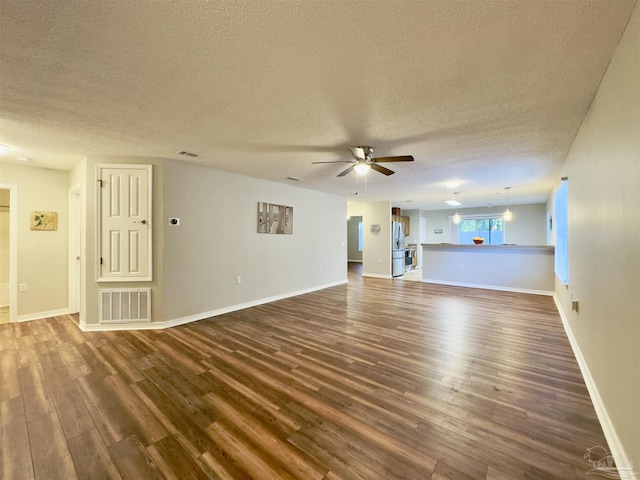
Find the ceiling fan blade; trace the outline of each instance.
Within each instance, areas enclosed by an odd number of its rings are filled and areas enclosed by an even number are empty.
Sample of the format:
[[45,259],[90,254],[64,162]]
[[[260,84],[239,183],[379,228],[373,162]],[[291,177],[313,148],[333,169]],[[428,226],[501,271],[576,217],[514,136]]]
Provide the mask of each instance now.
[[388,176],[394,174],[395,172],[391,170],[376,164],[372,162],[370,165],[371,169]]
[[352,160],[338,160],[336,161],[322,161],[310,162],[313,164],[326,164],[345,163],[351,163],[354,161]]
[[337,177],[341,177],[346,175],[353,170],[355,165],[352,165],[346,169],[339,174],[338,173]]
[[414,161],[414,160],[413,156],[409,155],[405,156],[401,156],[383,157],[378,157],[373,159],[373,162],[399,162]]

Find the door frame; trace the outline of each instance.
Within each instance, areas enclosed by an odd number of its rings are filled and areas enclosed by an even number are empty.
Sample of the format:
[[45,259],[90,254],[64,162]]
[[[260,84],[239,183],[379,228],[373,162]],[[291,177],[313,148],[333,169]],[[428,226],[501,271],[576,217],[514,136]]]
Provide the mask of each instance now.
[[18,304],[17,262],[17,223],[18,215],[18,186],[11,184],[4,184],[0,183],[0,189],[4,189],[9,190],[10,200],[10,224],[9,266],[9,281],[10,295],[9,318],[9,322],[15,322],[17,318]]
[[81,306],[81,269],[82,259],[81,236],[81,186],[79,184],[69,189],[68,194],[69,227],[68,236],[68,307],[70,313],[79,313]]

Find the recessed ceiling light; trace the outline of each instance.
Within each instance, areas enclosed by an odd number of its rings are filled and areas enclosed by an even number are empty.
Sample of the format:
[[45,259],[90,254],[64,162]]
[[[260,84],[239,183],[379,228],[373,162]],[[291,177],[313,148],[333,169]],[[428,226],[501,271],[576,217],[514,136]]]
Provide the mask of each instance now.
[[456,200],[448,200],[443,203],[445,203],[451,206],[458,206],[462,204]]
[[453,181],[445,183],[445,186],[448,188],[455,188],[459,186],[460,184],[461,183],[456,181]]
[[9,148],[8,146],[0,144],[0,154],[4,154],[8,153],[10,149]]
[[30,159],[26,157],[19,156],[18,158],[17,156],[17,160],[23,162],[28,162]]

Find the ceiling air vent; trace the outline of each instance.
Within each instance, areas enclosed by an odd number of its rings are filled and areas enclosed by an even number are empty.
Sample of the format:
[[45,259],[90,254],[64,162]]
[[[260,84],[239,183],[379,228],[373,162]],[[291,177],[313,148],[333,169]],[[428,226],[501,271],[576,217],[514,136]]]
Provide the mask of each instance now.
[[191,157],[199,157],[199,155],[195,153],[183,150],[179,151],[176,153],[178,154]]

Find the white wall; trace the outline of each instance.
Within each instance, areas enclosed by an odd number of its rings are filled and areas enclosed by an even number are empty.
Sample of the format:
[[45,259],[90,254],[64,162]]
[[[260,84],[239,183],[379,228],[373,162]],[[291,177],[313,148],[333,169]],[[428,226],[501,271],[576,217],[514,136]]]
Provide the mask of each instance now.
[[[521,245],[547,245],[546,228],[546,204],[526,204],[524,205],[510,205],[509,209],[513,212],[513,221],[505,222],[506,242]],[[426,211],[427,223],[427,234],[426,243],[451,243],[449,218],[457,212],[461,215],[496,214],[504,213],[505,207],[480,207],[482,208],[454,209]],[[442,235],[433,232],[439,229],[443,230]]]
[[[51,170],[1,163],[3,183],[18,185],[18,283],[26,283],[29,289],[18,296],[18,320],[24,320],[64,313],[68,310],[68,192],[71,187],[81,186],[82,217],[81,238],[81,326],[96,329],[98,322],[98,288],[148,287],[152,288],[152,321],[165,323],[191,316],[237,308],[250,304],[346,282],[346,202],[344,198],[276,183],[249,178],[183,163],[158,159],[97,157],[86,159],[69,172]],[[153,247],[154,279],[150,282],[96,282],[96,163],[153,164]],[[294,206],[294,235],[258,235],[256,230],[258,200]],[[34,210],[51,210],[59,213],[58,231],[53,232],[30,232],[29,213]],[[169,216],[181,217],[183,224],[176,228],[168,227],[166,220]],[[235,284],[239,275],[242,283]]]
[[[586,117],[577,135],[561,173],[568,177],[569,233],[569,284],[567,289],[556,279],[555,290],[560,308],[568,324],[568,332],[577,348],[577,354],[612,452],[635,463],[635,471],[640,470],[640,311],[638,307],[640,287],[640,9],[637,5]],[[571,311],[571,294],[579,300],[579,314]]]
[[[165,161],[164,166],[164,216],[160,221],[166,223],[167,217],[180,217],[180,227],[165,226],[163,252],[164,271],[163,292],[166,321],[251,303],[271,298],[346,282],[347,270],[346,225],[347,210],[345,198],[281,184],[242,176],[174,161]],[[293,235],[257,234],[257,206],[258,202],[268,202],[294,207]],[[235,283],[239,275],[241,284]]]
[[[6,163],[0,163],[2,183],[17,185],[18,189],[17,207],[17,278],[18,284],[27,284],[27,292],[18,292],[17,310],[18,320],[26,320],[64,313],[68,303],[67,285],[68,281],[67,258],[68,235],[67,196],[68,172]],[[58,212],[58,229],[54,231],[30,231],[30,213],[38,210]]]
[[[363,276],[369,276],[387,278],[391,278],[391,206],[390,202],[383,201],[381,202],[366,202],[349,206],[349,215],[352,216],[358,215],[363,217]],[[380,225],[380,231],[376,236],[371,231],[371,225]]]

